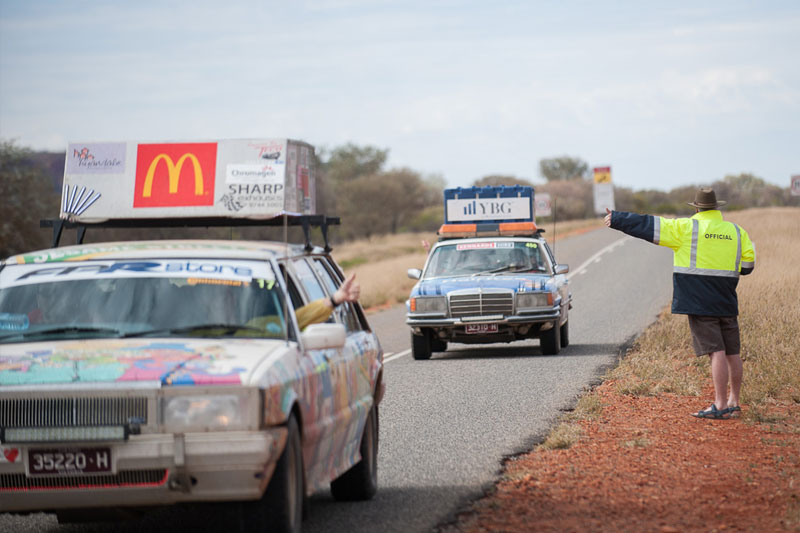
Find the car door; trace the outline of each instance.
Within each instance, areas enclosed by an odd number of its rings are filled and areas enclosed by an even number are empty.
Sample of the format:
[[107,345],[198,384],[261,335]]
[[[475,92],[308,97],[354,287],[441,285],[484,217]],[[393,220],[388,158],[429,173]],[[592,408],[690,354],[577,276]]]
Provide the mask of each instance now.
[[[347,468],[359,460],[358,449],[363,428],[374,400],[376,381],[381,369],[380,346],[376,335],[369,330],[368,324],[359,305],[347,302],[336,307],[333,314],[335,320],[345,326],[347,333],[347,338],[344,350],[339,355],[339,365],[343,372],[340,376],[346,392],[346,410],[341,413],[340,424],[337,428],[337,449],[342,449],[341,463]],[[331,296],[344,280],[341,272],[327,256],[314,256],[310,260],[315,272]]]
[[[323,387],[317,394],[317,415],[312,426],[308,428],[309,434],[315,436],[316,446],[307,450],[303,458],[308,461],[310,477],[322,484],[331,480],[341,473],[340,466],[345,444],[341,435],[350,421],[350,403],[346,364],[342,354],[347,348],[346,344],[344,349],[307,350],[305,356],[312,362]],[[291,265],[303,294],[304,305],[330,296],[315,273],[312,266],[305,257],[291,259]],[[332,316],[327,321],[333,322],[337,319]]]
[[[336,350],[302,350],[302,343],[299,338],[301,377],[298,394],[302,417],[303,459],[306,470],[306,482],[310,491],[325,488],[330,480],[329,473],[329,466],[334,455],[335,395],[338,388],[332,366],[330,362]],[[285,264],[281,264],[281,272],[287,284],[287,288],[294,309],[299,309],[320,295],[321,287],[315,292],[313,285],[309,286],[310,292],[306,290],[306,282],[297,273],[290,261],[290,268]]]
[[[556,274],[554,278],[557,290],[561,297],[561,303],[562,307],[561,312],[561,321],[562,323],[566,321],[568,314],[568,308],[570,300],[570,296],[568,284],[568,280],[566,274]],[[548,256],[552,264],[554,275],[556,267],[558,264],[554,254],[548,244],[544,241],[543,241]]]

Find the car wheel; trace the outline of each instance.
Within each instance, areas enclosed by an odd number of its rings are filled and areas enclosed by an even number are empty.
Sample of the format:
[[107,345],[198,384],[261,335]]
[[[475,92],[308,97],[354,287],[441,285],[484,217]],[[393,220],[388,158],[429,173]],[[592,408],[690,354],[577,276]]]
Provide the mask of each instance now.
[[331,483],[331,491],[334,498],[340,501],[360,501],[372,499],[377,490],[377,459],[379,435],[379,426],[378,407],[374,404],[367,418],[361,440],[360,448],[361,460],[354,466]]
[[412,357],[416,360],[426,360],[430,359],[432,352],[430,337],[427,333],[423,332],[423,335],[416,335],[412,333],[411,338]]
[[569,346],[569,323],[567,320],[560,328],[560,346],[563,348]]
[[544,332],[540,336],[540,346],[541,350],[544,355],[556,355],[560,352],[561,344],[560,333],[561,329],[557,320],[551,328]]
[[446,351],[447,347],[447,342],[436,338],[431,338],[431,348],[432,352],[442,352]]
[[243,502],[241,506],[241,522],[243,531],[264,531],[288,533],[299,533],[301,529],[304,497],[304,488],[301,439],[297,422],[294,416],[291,416],[287,425],[288,433],[286,445],[280,457],[267,487],[261,499],[250,502]]

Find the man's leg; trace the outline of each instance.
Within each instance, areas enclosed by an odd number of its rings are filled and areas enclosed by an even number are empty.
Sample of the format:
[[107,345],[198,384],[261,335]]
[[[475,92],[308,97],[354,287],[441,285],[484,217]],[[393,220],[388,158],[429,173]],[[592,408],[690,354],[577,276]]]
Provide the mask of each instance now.
[[739,396],[743,379],[743,364],[739,354],[726,356],[730,382],[730,392],[727,403],[728,407],[739,406]]
[[727,392],[729,377],[729,368],[724,349],[710,353],[712,378],[715,394],[714,404],[719,411],[727,408]]

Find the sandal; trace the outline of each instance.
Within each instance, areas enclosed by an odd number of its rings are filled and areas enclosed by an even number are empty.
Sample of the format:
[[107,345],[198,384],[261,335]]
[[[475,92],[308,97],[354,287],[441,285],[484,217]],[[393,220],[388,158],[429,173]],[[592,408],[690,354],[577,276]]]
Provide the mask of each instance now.
[[737,406],[728,407],[727,409],[723,410],[729,414],[731,418],[737,418],[742,415],[741,414],[741,407],[737,405]]
[[692,413],[692,416],[699,418],[714,419],[726,419],[730,418],[730,413],[729,409],[719,410],[713,403],[708,409],[700,411],[696,413]]

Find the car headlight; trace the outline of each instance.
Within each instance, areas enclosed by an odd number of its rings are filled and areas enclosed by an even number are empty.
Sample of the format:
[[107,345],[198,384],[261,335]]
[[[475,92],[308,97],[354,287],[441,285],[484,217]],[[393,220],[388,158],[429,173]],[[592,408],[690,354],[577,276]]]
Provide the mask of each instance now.
[[183,429],[210,430],[240,429],[246,427],[250,421],[252,410],[251,402],[249,396],[232,394],[220,395],[210,394],[206,395],[180,395],[165,397],[163,401],[163,424],[171,431]]
[[547,292],[531,292],[527,293],[518,293],[516,297],[517,309],[539,308],[544,307],[549,307],[553,305],[553,293]]
[[445,314],[447,310],[446,298],[443,296],[437,296],[433,297],[415,297],[410,299],[410,311],[417,313],[436,313]]

